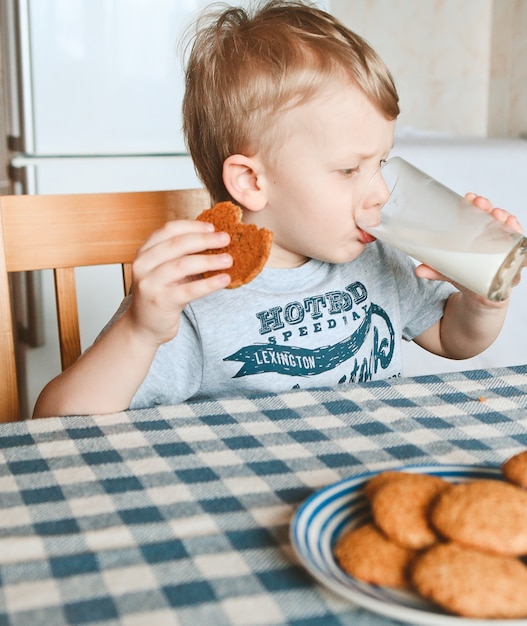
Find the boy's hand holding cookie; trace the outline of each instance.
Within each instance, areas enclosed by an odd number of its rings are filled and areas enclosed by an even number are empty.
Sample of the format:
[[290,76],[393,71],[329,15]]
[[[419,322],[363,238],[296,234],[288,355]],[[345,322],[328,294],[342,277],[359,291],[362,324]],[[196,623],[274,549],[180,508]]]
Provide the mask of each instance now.
[[[135,327],[153,344],[160,345],[170,340],[177,334],[181,312],[188,303],[227,286],[229,282],[229,276],[221,271],[232,266],[232,258],[228,253],[218,254],[209,254],[205,251],[223,248],[229,244],[230,238],[226,232],[215,232],[213,225],[199,221],[180,220],[169,222],[161,229],[153,233],[139,251],[133,266],[133,296],[129,311]],[[221,272],[204,279],[203,274],[219,270]]]
[[254,225],[241,223],[242,209],[230,202],[222,202],[203,212],[193,221],[182,220],[170,222],[151,236],[140,250],[133,265],[133,297],[129,312],[136,328],[157,346],[168,341],[177,334],[180,314],[188,303],[225,287],[236,288],[252,280],[263,268],[271,251],[272,233],[268,230],[258,228]]

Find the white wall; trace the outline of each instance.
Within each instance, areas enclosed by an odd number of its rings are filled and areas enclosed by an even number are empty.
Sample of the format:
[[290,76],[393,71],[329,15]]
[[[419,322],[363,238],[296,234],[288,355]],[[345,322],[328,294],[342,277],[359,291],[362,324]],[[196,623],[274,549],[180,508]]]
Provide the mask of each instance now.
[[400,124],[461,135],[514,137],[527,130],[527,0],[331,0],[332,12],[350,28],[366,39],[381,55],[393,73],[401,96]]

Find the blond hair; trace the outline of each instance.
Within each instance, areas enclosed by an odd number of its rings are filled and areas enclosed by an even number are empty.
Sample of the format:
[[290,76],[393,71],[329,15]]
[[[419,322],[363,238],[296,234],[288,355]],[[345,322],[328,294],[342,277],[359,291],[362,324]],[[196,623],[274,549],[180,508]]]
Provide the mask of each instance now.
[[258,151],[270,150],[279,137],[273,130],[276,114],[314,97],[327,84],[339,75],[352,80],[387,119],[394,119],[399,115],[398,97],[392,76],[384,63],[366,41],[345,27],[335,18],[312,4],[295,0],[269,0],[251,10],[239,7],[209,10],[196,22],[185,71],[186,86],[183,104],[183,128],[187,144],[198,174],[216,202],[230,198],[221,178],[224,159],[233,154],[255,155]]

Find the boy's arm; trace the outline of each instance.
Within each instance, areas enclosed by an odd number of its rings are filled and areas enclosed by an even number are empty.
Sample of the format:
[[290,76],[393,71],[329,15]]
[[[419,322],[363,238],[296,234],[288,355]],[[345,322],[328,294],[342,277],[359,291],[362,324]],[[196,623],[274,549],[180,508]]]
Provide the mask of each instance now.
[[415,343],[432,353],[451,359],[466,359],[478,355],[490,346],[498,336],[502,328],[508,308],[508,300],[500,303],[492,303],[488,301],[480,301],[475,297],[459,292],[451,295],[446,303],[443,317],[431,327],[414,339]]
[[73,365],[46,385],[37,400],[33,417],[42,417],[64,415],[109,413],[127,409],[134,395],[147,374],[159,346],[175,337],[178,331],[181,312],[189,302],[225,287],[231,279],[227,274],[221,273],[205,279],[201,277],[204,272],[225,269],[232,265],[232,258],[225,254],[199,254],[205,250],[222,248],[228,244],[230,238],[226,233],[216,232],[211,224],[197,221],[177,221],[170,223],[152,235],[139,252],[133,266],[133,292],[129,308]]
[[157,349],[155,345],[145,341],[135,332],[126,312],[70,367],[46,385],[39,397],[35,406],[33,418],[61,415],[94,414],[115,412],[128,408],[132,398],[146,376]]

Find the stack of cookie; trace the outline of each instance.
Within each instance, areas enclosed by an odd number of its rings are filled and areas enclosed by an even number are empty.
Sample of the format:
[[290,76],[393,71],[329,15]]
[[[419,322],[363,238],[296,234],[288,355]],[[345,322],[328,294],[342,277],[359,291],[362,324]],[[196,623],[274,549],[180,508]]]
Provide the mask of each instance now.
[[527,450],[512,457],[502,465],[503,481],[483,479],[454,484],[434,475],[390,471],[379,473],[366,483],[364,493],[371,506],[372,521],[342,536],[335,546],[335,556],[342,569],[356,578],[373,584],[413,590],[451,613],[474,618],[527,618],[527,567],[520,557],[527,555]]

